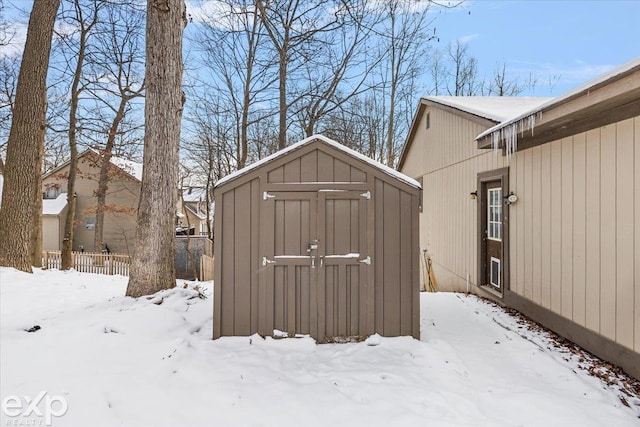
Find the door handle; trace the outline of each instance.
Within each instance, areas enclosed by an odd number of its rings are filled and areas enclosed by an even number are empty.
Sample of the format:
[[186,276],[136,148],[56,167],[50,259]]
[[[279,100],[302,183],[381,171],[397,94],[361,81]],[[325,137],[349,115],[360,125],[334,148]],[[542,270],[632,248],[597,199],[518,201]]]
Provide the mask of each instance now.
[[367,257],[363,259],[358,261],[359,263],[368,264],[366,265],[371,265],[371,258],[372,257],[368,256]]

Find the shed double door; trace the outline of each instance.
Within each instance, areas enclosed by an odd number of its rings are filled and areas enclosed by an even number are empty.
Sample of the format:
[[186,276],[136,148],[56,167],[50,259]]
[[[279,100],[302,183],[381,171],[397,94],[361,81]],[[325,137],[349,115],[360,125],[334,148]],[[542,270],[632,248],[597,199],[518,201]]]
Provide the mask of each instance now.
[[[266,329],[273,328],[290,334],[309,334],[322,343],[328,338],[360,335],[365,322],[363,308],[365,290],[364,281],[366,268],[371,265],[371,256],[367,253],[366,226],[368,193],[361,191],[319,191],[315,192],[264,192],[266,207],[261,223],[264,231],[262,265],[266,288],[263,310]],[[273,330],[264,330],[264,334],[270,335]]]

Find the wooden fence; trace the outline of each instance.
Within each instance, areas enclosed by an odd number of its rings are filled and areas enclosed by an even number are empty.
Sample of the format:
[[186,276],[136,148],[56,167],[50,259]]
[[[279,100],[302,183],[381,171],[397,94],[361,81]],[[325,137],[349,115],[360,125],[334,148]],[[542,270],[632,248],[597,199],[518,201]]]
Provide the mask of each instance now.
[[[112,275],[116,274],[125,276],[129,275],[130,256],[123,254],[109,254],[81,252],[73,252],[73,268],[80,272]],[[49,269],[53,268],[57,269],[61,268],[61,251],[45,251],[43,254],[43,269]]]
[[200,281],[208,281],[213,280],[214,258],[203,254],[200,259]]

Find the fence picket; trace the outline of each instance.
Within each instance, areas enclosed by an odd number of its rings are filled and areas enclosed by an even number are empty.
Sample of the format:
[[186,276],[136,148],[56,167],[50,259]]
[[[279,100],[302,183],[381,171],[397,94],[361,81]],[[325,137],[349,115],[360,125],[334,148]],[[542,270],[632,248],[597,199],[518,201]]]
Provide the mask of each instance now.
[[[73,252],[73,268],[80,272],[112,275],[117,274],[125,276],[129,275],[130,256],[125,254],[111,254],[80,252]],[[43,251],[43,269],[59,269],[61,266],[61,251]]]

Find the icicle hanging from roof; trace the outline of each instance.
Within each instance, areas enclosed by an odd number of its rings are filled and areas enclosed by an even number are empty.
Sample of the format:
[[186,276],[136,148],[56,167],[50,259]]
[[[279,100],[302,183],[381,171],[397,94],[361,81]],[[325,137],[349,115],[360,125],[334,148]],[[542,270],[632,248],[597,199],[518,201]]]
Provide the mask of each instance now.
[[536,125],[536,121],[542,117],[542,112],[540,111],[503,126],[499,129],[495,130],[491,135],[491,143],[492,149],[496,152],[501,149],[500,141],[504,141],[504,147],[509,163],[512,155],[518,150],[518,132],[523,138],[525,131],[530,131],[532,137],[534,134],[534,130]]

